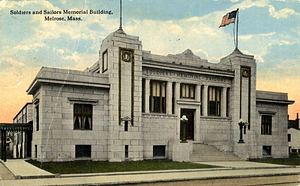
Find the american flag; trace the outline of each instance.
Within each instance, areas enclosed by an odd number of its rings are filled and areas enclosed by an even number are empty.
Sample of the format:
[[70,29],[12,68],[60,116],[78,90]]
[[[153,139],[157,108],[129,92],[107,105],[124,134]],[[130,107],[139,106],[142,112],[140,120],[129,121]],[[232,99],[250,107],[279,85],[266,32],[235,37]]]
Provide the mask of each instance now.
[[225,27],[225,26],[235,22],[235,20],[237,13],[238,9],[236,10],[231,12],[226,14],[227,15],[224,15],[220,26],[218,27]]

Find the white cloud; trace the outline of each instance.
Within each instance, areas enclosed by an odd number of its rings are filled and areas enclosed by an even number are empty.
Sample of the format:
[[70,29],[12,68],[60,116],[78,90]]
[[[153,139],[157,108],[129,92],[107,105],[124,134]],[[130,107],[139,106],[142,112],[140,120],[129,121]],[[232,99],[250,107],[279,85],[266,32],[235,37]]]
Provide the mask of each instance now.
[[209,59],[208,53],[205,51],[201,49],[199,49],[195,51],[195,53],[200,52],[205,54],[206,58],[204,59]]
[[278,11],[275,10],[274,6],[270,5],[269,4],[269,9],[270,15],[277,19],[284,18],[288,18],[289,15],[295,15],[300,16],[300,14],[295,12],[293,9],[285,8]]
[[253,38],[254,37],[264,37],[271,36],[277,34],[274,32],[270,32],[272,33],[260,34],[246,35],[239,35],[239,39],[245,40],[249,40]]
[[11,68],[19,67],[23,67],[25,64],[21,62],[19,62],[15,60],[10,57],[6,58],[5,58],[1,60],[0,61],[0,65],[3,64],[5,64],[6,63],[11,65]]
[[43,47],[46,45],[42,43],[33,43],[35,44],[27,45],[21,45],[15,46],[12,50],[16,51],[23,50],[27,51],[30,50],[35,49],[39,47]]

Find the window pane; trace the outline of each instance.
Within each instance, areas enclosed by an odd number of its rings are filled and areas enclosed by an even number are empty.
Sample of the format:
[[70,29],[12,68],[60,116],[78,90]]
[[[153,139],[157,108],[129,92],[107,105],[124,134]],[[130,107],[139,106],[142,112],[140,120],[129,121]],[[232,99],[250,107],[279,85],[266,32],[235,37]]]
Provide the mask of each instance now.
[[194,95],[195,87],[196,86],[192,85],[190,87],[190,98],[194,98]]
[[185,85],[181,85],[181,97],[184,98],[186,97],[185,90]]
[[208,102],[209,106],[208,111],[209,112],[208,115],[215,116],[220,116],[221,114],[221,94],[220,90],[222,90],[218,87],[209,87],[209,90],[208,94],[209,94],[208,98]]
[[161,97],[165,97],[166,93],[165,91],[166,85],[166,83],[161,83]]
[[92,105],[84,104],[74,104],[74,120],[73,118],[74,125],[74,129],[85,130],[91,130],[92,128]]

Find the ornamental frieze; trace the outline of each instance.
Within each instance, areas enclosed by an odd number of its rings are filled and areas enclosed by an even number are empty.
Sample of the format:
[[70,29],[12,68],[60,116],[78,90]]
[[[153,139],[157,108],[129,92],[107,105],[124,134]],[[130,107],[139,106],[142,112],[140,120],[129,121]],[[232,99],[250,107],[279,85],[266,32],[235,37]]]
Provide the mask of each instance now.
[[205,82],[212,82],[231,83],[231,81],[229,78],[223,77],[217,77],[209,75],[204,75],[192,73],[181,72],[177,72],[165,70],[153,69],[143,69],[143,75],[146,76],[157,76],[169,78],[178,78],[180,79],[185,78],[183,79],[199,80]]

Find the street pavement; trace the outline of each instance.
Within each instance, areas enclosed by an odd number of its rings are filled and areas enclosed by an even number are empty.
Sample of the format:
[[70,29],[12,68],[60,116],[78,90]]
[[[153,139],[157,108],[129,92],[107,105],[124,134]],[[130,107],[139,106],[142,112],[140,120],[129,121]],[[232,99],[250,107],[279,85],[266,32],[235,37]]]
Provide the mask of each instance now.
[[6,162],[1,162],[16,178],[15,180],[3,179],[1,180],[0,185],[7,186],[42,185],[113,185],[128,184],[149,183],[177,181],[198,180],[217,179],[236,178],[259,177],[273,176],[296,175],[300,175],[300,167],[269,164],[244,161],[202,162],[198,163],[220,166],[220,168],[192,169],[184,170],[173,170],[151,171],[126,172],[106,173],[76,174],[69,174],[55,175],[40,169],[28,163],[25,160],[19,159],[17,160],[9,160]]

